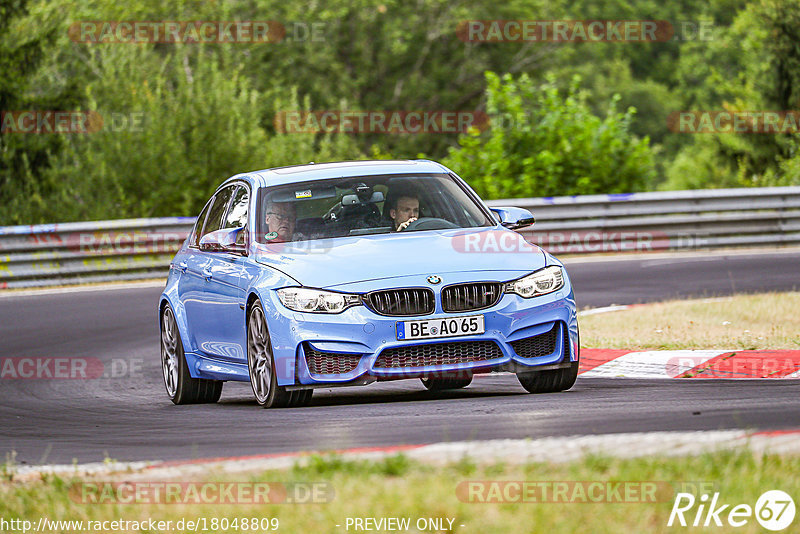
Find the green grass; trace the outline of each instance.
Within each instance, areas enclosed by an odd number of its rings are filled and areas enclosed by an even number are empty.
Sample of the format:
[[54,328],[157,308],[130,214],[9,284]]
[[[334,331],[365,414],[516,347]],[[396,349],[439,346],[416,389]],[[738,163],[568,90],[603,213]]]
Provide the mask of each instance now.
[[652,350],[663,349],[718,349],[747,350],[800,349],[800,292],[735,295],[718,299],[672,301],[638,306],[626,310],[586,316],[579,319],[581,331],[581,346],[595,348]]
[[[672,492],[660,495],[659,503],[466,503],[457,496],[456,489],[461,482],[499,480],[524,481],[648,481],[691,484],[707,483],[720,493],[720,500],[725,503],[754,505],[760,494],[770,489],[781,489],[797,499],[800,495],[800,456],[759,455],[740,450],[676,458],[652,457],[626,460],[593,455],[570,463],[514,465],[494,464],[485,465],[462,459],[445,466],[434,466],[415,462],[402,455],[391,456],[381,461],[353,461],[334,456],[314,456],[304,465],[285,470],[224,477],[212,474],[194,480],[300,483],[323,483],[333,488],[332,502],[312,504],[214,505],[83,504],[71,499],[68,493],[72,481],[50,476],[37,482],[0,484],[0,517],[36,520],[42,516],[52,519],[90,520],[120,519],[129,520],[172,520],[201,518],[278,517],[281,532],[346,532],[344,525],[347,517],[410,517],[413,523],[419,518],[455,518],[454,531],[467,533],[524,532],[571,533],[674,532],[681,527],[666,527],[672,504]],[[736,532],[763,532],[754,518]],[[692,528],[692,532],[727,532],[731,527],[705,529]]]

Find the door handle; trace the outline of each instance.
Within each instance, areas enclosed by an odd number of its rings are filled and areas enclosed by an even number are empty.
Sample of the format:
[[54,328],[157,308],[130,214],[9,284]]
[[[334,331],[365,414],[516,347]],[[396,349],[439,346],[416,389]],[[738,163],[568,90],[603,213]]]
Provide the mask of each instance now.
[[186,273],[188,268],[188,264],[185,262],[183,261],[178,264],[179,269],[184,273]]
[[207,282],[210,282],[213,276],[211,272],[207,269],[204,268],[202,271],[203,276]]

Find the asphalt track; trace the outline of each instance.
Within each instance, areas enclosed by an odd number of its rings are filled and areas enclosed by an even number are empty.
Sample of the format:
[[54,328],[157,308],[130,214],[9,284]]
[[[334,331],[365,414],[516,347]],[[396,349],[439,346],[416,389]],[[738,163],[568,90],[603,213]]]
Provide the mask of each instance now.
[[[255,404],[248,384],[226,383],[219,405],[173,406],[165,396],[158,359],[157,287],[0,297],[0,357],[95,357],[122,376],[87,380],[0,380],[0,461],[14,450],[18,464],[59,463],[102,461],[105,457],[120,460],[169,460],[477,439],[515,438],[641,431],[745,428],[763,430],[800,428],[800,380],[707,381],[685,380],[581,379],[568,393],[528,396],[512,375],[479,376],[467,390],[431,395],[415,380],[350,388],[317,390],[310,408],[261,411]],[[637,303],[676,297],[724,295],[739,292],[798,289],[800,285],[800,252],[791,252],[567,262],[580,307]]]

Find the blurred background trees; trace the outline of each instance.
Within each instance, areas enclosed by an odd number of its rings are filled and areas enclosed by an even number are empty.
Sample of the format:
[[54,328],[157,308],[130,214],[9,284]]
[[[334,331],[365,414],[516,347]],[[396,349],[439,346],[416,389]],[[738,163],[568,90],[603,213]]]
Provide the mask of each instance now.
[[444,163],[469,179],[471,184],[481,196],[492,198],[530,197],[532,192],[539,196],[626,192],[645,189],[654,180],[653,155],[647,136],[639,140],[630,130],[635,111],[632,107],[623,113],[616,110],[620,98],[615,94],[602,118],[594,114],[587,102],[588,94],[580,89],[580,78],[576,76],[568,88],[560,92],[552,77],[543,85],[535,84],[526,74],[514,79],[509,73],[500,77],[491,71],[487,74],[486,107],[490,122],[486,133],[475,129],[460,137],[458,146],[451,148]]
[[[102,131],[90,134],[48,134],[0,133],[0,224],[195,214],[218,183],[230,174],[287,164],[373,157],[428,158],[444,161],[486,197],[533,196],[691,188],[800,184],[797,134],[686,134],[668,130],[667,115],[679,110],[797,110],[800,91],[800,0],[712,0],[708,2],[639,0],[514,0],[502,3],[479,0],[332,0],[321,2],[151,0],[74,3],[66,0],[0,0],[0,110],[93,110],[105,117]],[[471,20],[565,20],[608,19],[670,20],[677,31],[670,41],[646,43],[466,43],[456,35],[460,21]],[[277,43],[147,44],[90,44],[71,41],[68,30],[75,21],[276,20],[288,28],[287,38]],[[282,133],[275,130],[275,113],[286,110],[482,111],[490,117],[489,126],[450,134]]]

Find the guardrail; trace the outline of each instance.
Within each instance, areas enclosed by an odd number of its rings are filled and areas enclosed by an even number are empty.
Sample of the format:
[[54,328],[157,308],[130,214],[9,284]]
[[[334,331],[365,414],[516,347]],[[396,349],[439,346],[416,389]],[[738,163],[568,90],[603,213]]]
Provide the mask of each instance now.
[[[604,252],[641,252],[665,250],[710,249],[741,246],[780,246],[800,243],[800,187],[773,187],[769,188],[706,190],[494,200],[488,206],[515,206],[530,209],[537,219],[536,226],[521,231],[526,238],[556,254],[580,254]],[[164,277],[170,260],[191,229],[194,217],[173,217],[6,227],[0,227],[0,289],[119,280],[131,280]],[[504,243],[486,242],[480,244],[486,252],[502,250]]]
[[122,280],[132,280],[165,277],[170,260],[192,228],[195,217],[170,217],[172,218],[140,219],[0,227],[0,289]]
[[800,186],[780,187],[680,191],[499,200],[488,202],[490,206],[512,205],[528,209],[536,215],[537,225],[521,231],[528,240],[538,244],[555,254],[702,249],[749,246],[780,246],[800,243]]

